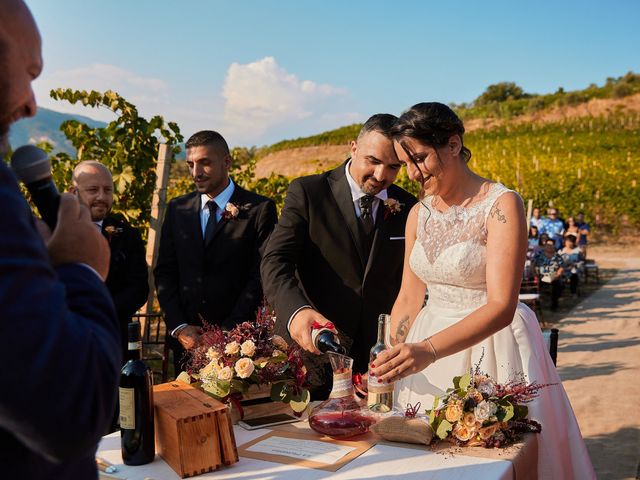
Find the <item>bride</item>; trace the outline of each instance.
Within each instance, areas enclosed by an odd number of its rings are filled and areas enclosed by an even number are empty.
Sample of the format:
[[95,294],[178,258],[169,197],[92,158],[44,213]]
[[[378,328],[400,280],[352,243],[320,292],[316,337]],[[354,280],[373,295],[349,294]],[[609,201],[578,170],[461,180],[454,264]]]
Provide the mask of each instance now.
[[[404,268],[401,288],[392,310],[391,332],[395,346],[378,357],[372,372],[383,381],[396,382],[395,391],[397,406],[401,408],[409,404],[433,405],[434,396],[443,394],[451,384],[453,377],[468,372],[485,352],[480,368],[499,382],[505,382],[523,372],[529,382],[558,384],[541,389],[540,396],[529,405],[530,417],[543,425],[538,441],[538,470],[540,478],[567,479],[589,479],[595,476],[573,412],[556,370],[545,347],[535,314],[517,300],[527,251],[527,231],[523,203],[519,195],[500,184],[481,177],[471,171],[467,163],[472,154],[463,144],[464,125],[448,106],[438,103],[419,103],[403,114],[392,131],[399,159],[407,166],[409,177],[421,184],[421,200],[412,210],[407,221]],[[423,308],[428,286],[428,302]]]

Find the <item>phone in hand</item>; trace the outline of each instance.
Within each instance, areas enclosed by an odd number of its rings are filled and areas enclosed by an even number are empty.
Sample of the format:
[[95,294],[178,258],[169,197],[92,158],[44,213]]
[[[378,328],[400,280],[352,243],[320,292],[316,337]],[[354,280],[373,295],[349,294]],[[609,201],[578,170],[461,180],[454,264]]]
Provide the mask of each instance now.
[[266,428],[272,426],[299,421],[300,419],[292,415],[284,413],[272,415],[241,420],[237,423],[247,430],[253,430],[261,428]]

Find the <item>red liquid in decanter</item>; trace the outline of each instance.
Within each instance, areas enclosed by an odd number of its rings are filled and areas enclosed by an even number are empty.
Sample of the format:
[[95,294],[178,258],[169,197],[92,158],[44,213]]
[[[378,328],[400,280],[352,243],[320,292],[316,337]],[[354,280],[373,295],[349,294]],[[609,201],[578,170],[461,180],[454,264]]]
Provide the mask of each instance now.
[[374,422],[371,417],[352,411],[346,411],[344,412],[334,412],[320,413],[310,418],[309,422],[312,429],[318,432],[334,438],[346,438],[366,433]]
[[312,410],[309,416],[309,425],[316,432],[338,439],[347,438],[366,433],[375,421],[373,417],[368,414],[368,410],[363,408],[354,393],[353,389],[351,368],[353,360],[349,357],[329,352],[334,375],[333,388],[329,399],[323,402]]

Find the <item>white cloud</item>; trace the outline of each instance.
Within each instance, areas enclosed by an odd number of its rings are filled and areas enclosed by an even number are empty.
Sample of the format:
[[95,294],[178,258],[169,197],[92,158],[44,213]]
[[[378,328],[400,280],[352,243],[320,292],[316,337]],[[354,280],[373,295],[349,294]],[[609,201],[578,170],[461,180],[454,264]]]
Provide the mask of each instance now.
[[243,64],[233,63],[228,70],[222,93],[225,102],[224,111],[225,126],[230,135],[244,140],[254,141],[275,127],[288,123],[292,126],[301,121],[313,122],[313,117],[317,118],[323,114],[328,101],[345,96],[347,91],[327,84],[319,84],[310,80],[301,80],[278,65],[274,57],[266,57],[253,63]]
[[67,70],[60,70],[44,75],[33,83],[38,104],[44,107],[64,112],[88,116],[101,120],[108,121],[113,120],[113,113],[105,109],[91,109],[78,104],[72,105],[65,101],[57,101],[50,98],[49,93],[50,89],[69,88],[80,90],[95,90],[101,92],[108,90],[114,90],[138,107],[141,114],[150,116],[162,113],[169,101],[169,89],[167,83],[160,79],[142,76],[114,65],[96,63]]
[[65,101],[55,101],[49,97],[49,90],[59,88],[101,91],[114,90],[137,107],[141,115],[147,118],[158,114],[178,124],[185,139],[198,130],[213,129],[220,131],[231,145],[262,145],[288,138],[310,135],[363,120],[362,115],[355,113],[350,95],[345,89],[300,78],[282,68],[273,57],[266,57],[258,61],[246,64],[233,63],[228,67],[223,86],[214,79],[201,86],[201,90],[185,89],[180,84],[170,85],[162,79],[145,76],[114,65],[96,63],[65,70],[46,72],[33,83],[38,105],[62,112],[86,116],[107,122],[116,118],[108,108],[95,109],[77,104],[72,105]]

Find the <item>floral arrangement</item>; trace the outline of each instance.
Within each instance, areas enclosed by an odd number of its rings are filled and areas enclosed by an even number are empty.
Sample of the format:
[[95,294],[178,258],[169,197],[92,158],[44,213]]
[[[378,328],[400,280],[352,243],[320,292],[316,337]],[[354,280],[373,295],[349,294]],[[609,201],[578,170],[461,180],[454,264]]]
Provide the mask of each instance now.
[[105,233],[107,233],[108,237],[108,241],[111,242],[111,239],[115,236],[120,234],[124,231],[122,227],[116,227],[112,225],[109,225],[104,228]]
[[384,209],[383,216],[385,220],[391,215],[395,215],[395,214],[400,212],[404,204],[400,203],[397,199],[391,198],[387,198],[384,202]]
[[528,419],[528,403],[538,396],[540,390],[551,385],[540,385],[535,382],[529,384],[522,378],[499,384],[487,375],[480,372],[478,363],[474,372],[453,378],[453,388],[448,389],[440,404],[439,396],[434,399],[434,408],[427,412],[429,416],[428,420],[434,433],[434,440],[448,440],[459,446],[468,446],[501,447],[517,441],[523,433],[530,432],[540,433],[542,427],[538,422]]
[[230,202],[226,204],[226,205],[222,213],[221,218],[224,220],[228,220],[237,218],[241,210],[242,211],[249,210],[251,204],[239,205]]
[[299,413],[304,411],[311,397],[306,387],[306,369],[302,360],[302,351],[297,344],[289,345],[282,337],[272,334],[276,318],[263,307],[258,313],[255,322],[245,322],[226,332],[219,327],[203,321],[203,331],[199,345],[189,351],[186,371],[178,378],[193,384],[223,402],[236,404],[241,413],[240,401],[251,385],[266,386],[271,386],[271,399],[289,404],[294,412]]

